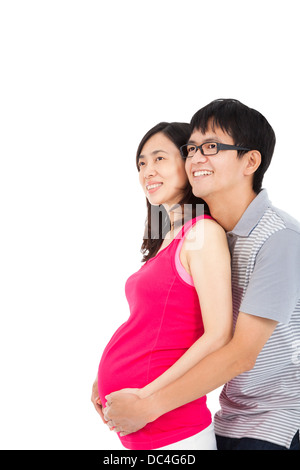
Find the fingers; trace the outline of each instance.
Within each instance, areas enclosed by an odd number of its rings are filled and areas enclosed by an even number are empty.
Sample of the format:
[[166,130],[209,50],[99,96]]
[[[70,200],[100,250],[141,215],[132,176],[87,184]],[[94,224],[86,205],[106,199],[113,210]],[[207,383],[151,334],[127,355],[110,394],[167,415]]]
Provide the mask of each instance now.
[[125,436],[129,434],[131,433],[129,432],[125,432],[121,426],[116,424],[113,419],[110,419],[107,415],[108,412],[107,407],[103,410],[104,421],[105,423],[109,428],[110,430],[120,434],[120,436]]
[[106,424],[106,421],[103,414],[103,407],[101,401],[99,397],[93,397],[93,395],[91,400],[95,408],[95,409],[100,416],[104,424]]
[[104,418],[106,421],[109,421],[109,417],[107,416],[108,410],[107,404],[105,408],[103,408],[103,412]]
[[[91,400],[95,408],[95,409],[100,416],[104,424],[105,424],[109,421],[109,417],[105,416],[104,411],[106,410],[107,412],[107,408],[103,408],[103,406],[100,398],[98,395],[98,391],[97,380],[93,383]],[[112,400],[111,395],[108,395],[106,398],[110,401],[108,401],[107,405],[111,404]],[[112,430],[114,426],[110,420],[110,429]]]
[[102,409],[104,418],[106,421],[110,421],[111,420],[111,416],[109,415],[110,411],[110,408],[108,403],[107,402],[105,408]]
[[121,427],[122,426],[117,426],[115,422],[111,419],[110,420],[107,416],[105,417],[104,415],[105,423],[110,429],[111,430],[115,431],[116,432],[120,432],[122,430]]
[[111,405],[112,401],[112,397],[113,393],[112,394],[108,394],[110,395],[105,396],[106,402],[106,406],[107,406]]
[[112,421],[108,421],[110,422],[107,422],[108,427],[109,425],[110,430],[116,432],[116,433],[120,433],[120,437],[121,435],[122,437],[127,435],[131,433],[128,433],[124,431],[123,430],[121,426],[114,426]]
[[115,430],[113,431],[119,433],[122,432],[122,428],[120,427],[116,427],[112,430]]
[[104,424],[106,424],[106,421],[104,417],[103,411],[103,407],[100,399],[99,398],[96,402],[96,409],[100,416]]

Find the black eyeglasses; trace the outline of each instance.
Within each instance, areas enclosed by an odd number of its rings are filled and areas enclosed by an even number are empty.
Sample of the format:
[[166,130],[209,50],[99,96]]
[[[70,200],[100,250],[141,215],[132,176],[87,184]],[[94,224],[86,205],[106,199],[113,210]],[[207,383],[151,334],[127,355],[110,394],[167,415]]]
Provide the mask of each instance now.
[[217,142],[207,142],[198,146],[194,144],[186,144],[180,147],[180,153],[183,158],[189,158],[194,156],[198,149],[199,149],[202,155],[207,156],[215,155],[221,150],[231,150],[250,151],[250,149],[238,146],[230,145]]

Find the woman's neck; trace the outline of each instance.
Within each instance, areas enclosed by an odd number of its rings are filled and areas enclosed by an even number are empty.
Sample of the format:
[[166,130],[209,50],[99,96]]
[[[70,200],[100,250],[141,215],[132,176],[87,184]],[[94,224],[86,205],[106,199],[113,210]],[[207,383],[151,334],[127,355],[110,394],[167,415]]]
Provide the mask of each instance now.
[[171,207],[167,210],[170,221],[171,230],[174,230],[174,228],[182,226],[183,222],[188,220],[192,217],[192,213],[191,208],[187,205],[180,205],[176,204]]

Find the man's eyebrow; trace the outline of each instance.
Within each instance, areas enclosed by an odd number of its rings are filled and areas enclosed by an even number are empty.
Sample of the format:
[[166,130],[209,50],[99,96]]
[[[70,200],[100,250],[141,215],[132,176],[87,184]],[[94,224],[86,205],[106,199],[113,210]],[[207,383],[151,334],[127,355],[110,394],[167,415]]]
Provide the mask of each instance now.
[[[220,140],[216,137],[208,137],[204,139],[202,143],[213,142],[220,142]],[[193,140],[189,140],[188,143],[189,144],[193,144],[197,145],[197,142]]]

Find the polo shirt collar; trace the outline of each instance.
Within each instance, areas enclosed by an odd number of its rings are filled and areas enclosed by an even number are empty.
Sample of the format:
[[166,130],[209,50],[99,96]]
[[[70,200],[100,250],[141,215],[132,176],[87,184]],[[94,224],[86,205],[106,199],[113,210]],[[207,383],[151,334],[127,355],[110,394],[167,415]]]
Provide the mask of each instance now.
[[271,204],[266,190],[262,189],[252,202],[250,204],[232,231],[227,233],[239,236],[246,237],[250,234],[264,214],[266,210]]

